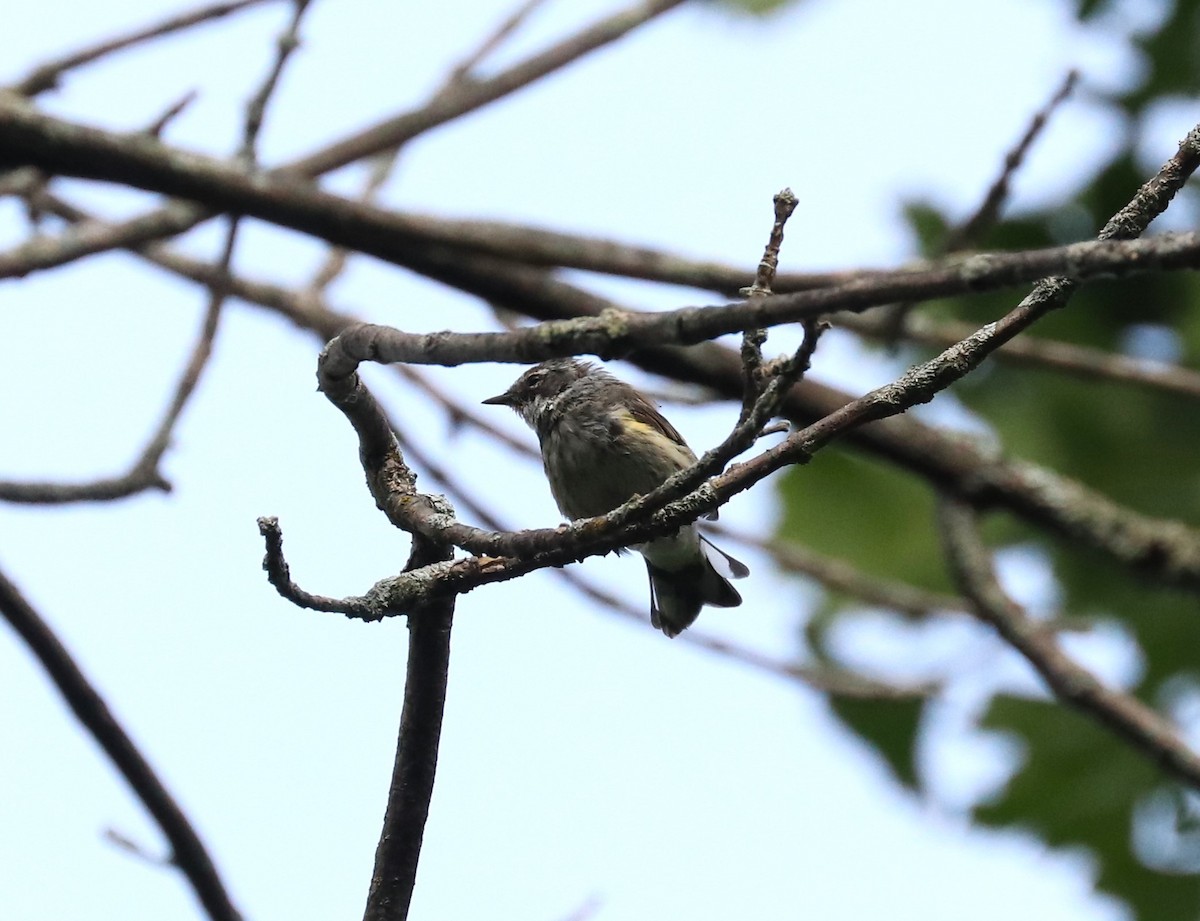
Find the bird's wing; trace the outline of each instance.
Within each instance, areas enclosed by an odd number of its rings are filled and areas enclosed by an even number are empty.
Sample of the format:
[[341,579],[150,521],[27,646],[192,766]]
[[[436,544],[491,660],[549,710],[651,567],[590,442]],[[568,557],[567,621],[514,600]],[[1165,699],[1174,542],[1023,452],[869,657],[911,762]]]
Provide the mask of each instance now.
[[635,421],[652,427],[677,444],[687,447],[685,440],[675,427],[666,419],[654,404],[631,387],[627,407],[628,411]]

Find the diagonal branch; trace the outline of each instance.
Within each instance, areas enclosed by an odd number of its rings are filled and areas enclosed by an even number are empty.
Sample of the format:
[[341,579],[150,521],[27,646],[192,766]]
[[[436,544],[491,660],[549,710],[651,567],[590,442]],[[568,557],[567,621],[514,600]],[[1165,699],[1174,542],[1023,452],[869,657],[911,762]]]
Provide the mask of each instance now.
[[[122,476],[75,484],[61,483],[0,481],[0,501],[28,504],[64,504],[122,499],[150,489],[169,491],[171,486],[159,469],[177,424],[196,389],[212,354],[224,303],[230,288],[230,267],[238,235],[239,220],[235,217],[229,220],[220,257],[206,283],[209,296],[204,318],[191,353],[166,410],[154,433],[129,471]],[[239,161],[252,166],[255,161],[255,150],[267,106],[290,56],[298,44],[298,28],[310,0],[293,0],[294,10],[291,20],[277,43],[275,59],[265,78],[248,103],[244,119],[243,139],[238,155]],[[34,181],[31,191],[35,204],[51,197],[44,193],[40,182]]]
[[995,575],[989,551],[983,541],[974,510],[959,501],[944,499],[940,506],[939,517],[945,552],[957,584],[972,604],[973,612],[1030,662],[1056,696],[1116,734],[1171,775],[1194,789],[1200,789],[1200,757],[1188,748],[1172,724],[1136,698],[1109,688],[1060,650],[1053,633],[1035,621],[1004,592]]
[[10,88],[22,96],[33,96],[56,87],[66,73],[115,53],[209,22],[266,2],[266,0],[232,0],[199,7],[189,12],[172,16],[162,21],[127,34],[104,41],[40,65]]
[[[676,531],[784,466],[806,463],[815,452],[843,434],[927,401],[978,366],[993,351],[1052,307],[1061,305],[1062,292],[1073,284],[1069,279],[1053,279],[1041,285],[999,322],[991,323],[932,360],[909,370],[898,380],[858,398],[753,458],[698,486],[698,481],[742,448],[757,430],[749,421],[695,465],[608,514],[556,529],[510,533],[488,532],[462,524],[415,491],[415,483],[391,437],[384,413],[354,371],[361,360],[381,360],[373,335],[355,336],[355,329],[331,342],[322,356],[318,371],[319,387],[359,431],[363,462],[377,502],[399,528],[434,539],[444,540],[484,556],[433,567],[380,583],[372,590],[372,612],[379,615],[404,611],[441,592],[460,593],[482,584],[509,579],[546,566],[562,564]],[[1195,591],[1200,589],[1200,539],[1181,525],[1175,529],[1171,566],[1159,570],[1162,578]]]
[[[965,250],[975,245],[998,220],[1001,210],[1008,196],[1012,177],[1020,167],[1033,143],[1042,132],[1055,110],[1068,98],[1078,81],[1078,71],[1070,70],[1053,96],[1034,116],[1017,144],[1006,154],[1001,172],[988,190],[983,199],[969,218],[951,229],[939,248],[937,255],[946,256]],[[915,305],[912,301],[890,305],[883,319],[887,340],[893,341],[900,336]]]
[[[971,501],[978,508],[1001,508],[1057,535],[1096,549],[1123,564],[1153,576],[1165,570],[1174,572],[1173,582],[1189,571],[1200,571],[1196,538],[1180,524],[1140,515],[1046,468],[1002,456],[964,437],[942,432],[911,417],[896,417],[849,432],[852,445]],[[465,286],[464,275],[470,274],[472,284],[509,308],[540,318],[597,317],[608,311],[623,315],[612,302],[550,277],[543,271],[486,261],[457,258],[446,262],[445,274],[455,273],[457,286]],[[653,346],[631,353],[629,360],[650,372],[697,384],[730,400],[742,397],[742,369],[736,353],[711,344],[687,350]],[[230,282],[236,296],[275,312],[327,342],[355,323],[356,319],[276,285],[234,277]],[[852,396],[809,379],[787,392],[782,411],[791,422],[802,427],[848,405]],[[162,268],[205,285],[214,277],[215,268],[157,244],[134,250]],[[52,210],[73,221],[88,216],[56,198]]]
[[[1086,380],[1109,381],[1132,385],[1153,391],[1200,400],[1200,372],[1182,366],[1135,358],[1093,347],[1039,337],[1025,337],[1010,341],[994,354],[996,361],[1013,366],[1062,372]],[[918,314],[907,317],[899,335],[908,342],[944,349],[968,335],[973,328],[967,323],[944,319],[934,320]],[[830,319],[834,325],[874,339],[889,339],[893,334],[887,319],[868,314],[859,315],[844,313]]]
[[0,612],[26,644],[45,670],[75,715],[109,758],[161,829],[171,847],[171,862],[184,874],[208,916],[215,921],[241,921],[241,916],[233,905],[211,858],[190,821],[66,649],[13,583],[0,572]]
[[642,0],[585,28],[579,32],[485,80],[474,82],[460,82],[451,89],[437,94],[423,107],[393,117],[291,164],[288,170],[307,176],[319,175],[381,152],[401,146],[421,134],[507,96],[571,64],[592,52],[621,38],[655,18],[680,5],[684,0]]
[[[486,80],[462,85],[454,93],[442,93],[422,109],[396,116],[274,170],[292,177],[310,180],[359,159],[396,148],[424,132],[501,99],[616,40],[680,4],[683,0],[644,0],[634,6],[591,25],[580,32]],[[13,275],[64,264],[82,257],[122,247],[137,246],[182,233],[215,215],[212,210],[182,201],[175,201],[108,228],[54,242],[41,241],[26,251]],[[10,92],[8,102],[21,101],[21,96]],[[5,105],[5,91],[0,90],[0,109]],[[0,143],[0,169],[6,164]]]
[[[257,174],[213,158],[179,150],[145,136],[123,136],[44,115],[21,101],[0,102],[0,161],[35,165],[47,172],[111,181],[198,201],[207,209],[224,210],[255,217],[437,277],[453,277],[465,255],[531,259],[531,253],[514,254],[510,239],[482,232],[470,238],[437,222],[410,217],[328,193],[277,173]],[[948,296],[1016,284],[1055,273],[1084,278],[1094,274],[1138,270],[1118,257],[1109,262],[1100,252],[1120,253],[1092,243],[1034,251],[1042,255],[978,255],[955,266],[864,276],[836,288],[788,294],[754,301],[757,325],[770,325],[772,310],[785,303],[792,309],[787,321],[839,309],[857,309],[886,302]],[[1133,219],[1151,204],[1161,210],[1200,160],[1200,130],[1194,129],[1159,178],[1159,184],[1132,213],[1113,219],[1130,231],[1101,233],[1101,241],[1137,237],[1144,228]],[[44,266],[19,248],[0,260],[0,278]],[[745,325],[725,325],[704,336],[745,329]],[[121,246],[143,241],[122,231]],[[1186,264],[1192,254],[1175,256]],[[455,254],[448,266],[445,251]],[[1169,261],[1154,268],[1178,266]],[[570,260],[554,263],[571,267]],[[796,312],[801,303],[808,311]]]

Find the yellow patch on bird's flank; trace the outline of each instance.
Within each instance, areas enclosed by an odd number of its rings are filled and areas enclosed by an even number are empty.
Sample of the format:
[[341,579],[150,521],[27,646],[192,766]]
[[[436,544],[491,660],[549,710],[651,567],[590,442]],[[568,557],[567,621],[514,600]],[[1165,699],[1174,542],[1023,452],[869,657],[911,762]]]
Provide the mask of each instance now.
[[621,416],[621,424],[625,429],[645,437],[657,440],[665,438],[663,434],[654,427],[640,421],[636,419],[627,412],[622,411]]
[[626,411],[622,410],[619,417],[622,425],[628,435],[638,439],[643,445],[652,446],[661,454],[669,458],[680,469],[690,466],[696,459],[690,448],[673,440],[656,427],[639,420]]

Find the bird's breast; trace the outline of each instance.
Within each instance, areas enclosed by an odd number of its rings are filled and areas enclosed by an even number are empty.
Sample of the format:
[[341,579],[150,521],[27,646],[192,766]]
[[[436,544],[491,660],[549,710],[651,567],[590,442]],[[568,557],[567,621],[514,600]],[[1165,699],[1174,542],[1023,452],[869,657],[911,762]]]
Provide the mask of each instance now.
[[690,449],[671,440],[654,428],[623,414],[596,414],[591,418],[580,418],[575,414],[564,414],[555,426],[539,434],[544,464],[551,490],[561,512],[570,519],[593,517],[610,511],[637,495],[649,492],[674,473],[690,465],[695,459]]

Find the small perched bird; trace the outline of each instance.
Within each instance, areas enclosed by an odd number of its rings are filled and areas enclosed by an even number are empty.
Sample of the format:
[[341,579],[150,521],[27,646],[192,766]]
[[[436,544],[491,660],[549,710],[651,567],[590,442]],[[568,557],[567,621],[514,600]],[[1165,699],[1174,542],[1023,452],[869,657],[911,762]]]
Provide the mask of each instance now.
[[[546,361],[528,370],[504,393],[481,402],[512,407],[537,432],[545,470],[554,499],[563,515],[573,520],[603,515],[638,495],[650,492],[673,474],[692,465],[697,458],[676,429],[647,397],[631,386],[591,363],[570,358]],[[695,621],[702,606],[735,607],[743,601],[726,576],[716,570],[711,550],[731,578],[747,577],[748,567],[714,547],[692,523],[674,534],[633,547],[645,558],[650,579],[652,624],[673,638]]]

